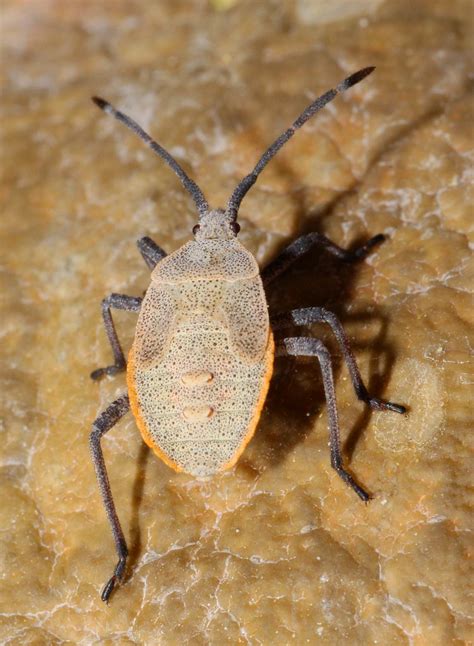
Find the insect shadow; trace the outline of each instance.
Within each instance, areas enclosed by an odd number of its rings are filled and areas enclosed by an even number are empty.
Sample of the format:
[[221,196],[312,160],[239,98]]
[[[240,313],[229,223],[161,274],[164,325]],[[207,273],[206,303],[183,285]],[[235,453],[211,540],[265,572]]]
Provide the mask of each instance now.
[[[382,396],[385,384],[389,381],[395,354],[386,339],[387,321],[382,311],[365,312],[346,314],[347,304],[356,302],[357,298],[354,287],[359,267],[339,261],[324,250],[316,249],[307,254],[281,281],[267,292],[271,315],[297,307],[321,306],[335,313],[343,324],[349,321],[353,323],[376,323],[378,330],[376,336],[365,343],[350,340],[355,352],[371,348],[369,373],[367,381],[370,392],[377,396]],[[264,470],[285,460],[296,446],[314,431],[315,419],[325,408],[325,397],[319,365],[313,361],[285,357],[277,360],[266,403],[256,434],[240,461],[240,466],[253,472]],[[341,428],[342,440],[346,457],[350,459],[359,440],[370,420],[371,410],[366,408],[349,428]],[[311,327],[311,335],[322,339],[331,352],[336,383],[341,372],[346,370],[343,359],[327,326],[316,324]],[[321,226],[314,219],[306,221],[308,230],[320,232]],[[316,430],[327,435],[326,423]],[[366,240],[354,240],[354,247]],[[351,392],[356,406],[357,397]]]
[[[385,385],[389,382],[396,354],[387,340],[388,321],[381,310],[347,315],[347,305],[358,301],[353,285],[361,268],[359,264],[348,264],[338,259],[320,247],[315,247],[296,263],[291,270],[266,291],[271,315],[300,307],[323,307],[335,313],[343,324],[350,320],[354,322],[377,321],[379,332],[365,344],[351,338],[351,346],[355,350],[371,349],[367,382],[368,390],[376,396],[382,396]],[[237,466],[254,472],[260,471],[284,460],[296,445],[303,441],[314,428],[314,419],[324,408],[326,401],[319,367],[316,362],[286,358],[277,360],[266,403],[256,434]],[[292,193],[296,212],[303,225],[292,237],[310,232],[325,233],[323,224],[326,218],[333,217],[336,206],[358,191],[361,182],[357,182],[330,202],[324,209],[316,214],[306,216],[303,201],[297,192]],[[440,115],[443,109],[435,105],[422,114],[419,118],[396,131],[373,153],[368,163],[365,176],[395,143]],[[350,461],[359,440],[370,421],[372,410],[366,406],[349,429],[342,428],[342,440],[345,457]],[[341,354],[326,326],[317,324],[312,327],[312,336],[321,336],[331,351],[335,381],[345,368]],[[300,180],[285,161],[284,156],[274,160],[273,167],[283,177],[289,178],[297,186]],[[367,239],[355,239],[352,245],[354,249]],[[326,426],[321,432],[327,433]]]

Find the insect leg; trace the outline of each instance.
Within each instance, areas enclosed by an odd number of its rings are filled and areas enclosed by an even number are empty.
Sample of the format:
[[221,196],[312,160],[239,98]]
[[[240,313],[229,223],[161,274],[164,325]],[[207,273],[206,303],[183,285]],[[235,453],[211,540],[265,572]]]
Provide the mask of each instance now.
[[167,255],[165,251],[150,238],[146,236],[137,241],[137,246],[141,254],[150,270],[153,270],[160,260],[161,260]]
[[279,354],[285,354],[295,356],[303,356],[318,357],[321,369],[326,400],[328,409],[329,437],[331,465],[339,475],[357,494],[366,503],[370,497],[368,493],[358,485],[350,474],[344,468],[340,445],[340,438],[338,417],[335,394],[333,374],[330,353],[320,340],[306,337],[298,337],[296,338],[285,338],[279,349]]
[[347,250],[340,247],[321,234],[312,232],[301,236],[294,241],[284,249],[275,260],[274,260],[262,270],[261,275],[265,286],[270,283],[277,277],[285,271],[299,258],[306,253],[314,246],[318,244],[331,254],[346,262],[355,262],[364,259],[374,246],[384,241],[386,236],[379,234],[368,240],[365,244],[360,246],[353,250]]
[[120,582],[124,572],[128,551],[124,535],[116,512],[101,446],[100,441],[103,435],[109,431],[123,416],[130,408],[128,395],[123,395],[109,406],[93,423],[93,429],[90,435],[90,448],[100,490],[108,518],[111,526],[117,553],[119,558],[113,574],[102,590],[101,597],[104,602],[108,601],[116,583]]
[[139,312],[143,298],[112,293],[102,301],[102,312],[105,329],[113,351],[115,361],[113,365],[94,370],[90,375],[93,380],[98,380],[104,375],[113,375],[126,369],[126,361],[119,341],[110,310],[112,308],[129,311]]
[[406,408],[401,405],[370,396],[364,384],[348,339],[342,325],[336,316],[332,313],[323,308],[312,307],[310,308],[295,309],[288,313],[277,316],[272,321],[272,325],[273,329],[284,328],[292,325],[301,326],[308,326],[314,323],[325,323],[329,325],[337,340],[350,374],[353,386],[356,394],[359,400],[363,401],[375,410],[388,410],[402,414],[406,413]]

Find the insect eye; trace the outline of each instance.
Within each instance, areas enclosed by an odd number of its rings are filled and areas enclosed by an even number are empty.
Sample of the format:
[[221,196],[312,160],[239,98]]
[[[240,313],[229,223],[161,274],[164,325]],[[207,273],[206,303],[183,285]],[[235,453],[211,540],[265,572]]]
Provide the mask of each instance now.
[[192,232],[194,236],[200,229],[200,226],[201,225],[197,224],[193,227]]
[[240,229],[240,225],[236,222],[232,222],[230,226],[232,231],[237,235],[239,233]]

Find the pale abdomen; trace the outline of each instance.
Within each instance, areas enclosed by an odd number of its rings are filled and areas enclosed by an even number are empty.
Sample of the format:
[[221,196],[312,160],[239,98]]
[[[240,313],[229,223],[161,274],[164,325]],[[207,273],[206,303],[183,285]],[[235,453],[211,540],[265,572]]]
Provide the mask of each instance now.
[[252,363],[238,355],[231,346],[228,331],[223,322],[201,312],[191,314],[183,321],[177,323],[163,355],[138,366],[133,347],[129,355],[128,378],[131,406],[144,439],[169,466],[196,476],[212,475],[234,464],[253,434],[267,393],[273,362],[273,339],[269,331],[266,352],[261,360]]

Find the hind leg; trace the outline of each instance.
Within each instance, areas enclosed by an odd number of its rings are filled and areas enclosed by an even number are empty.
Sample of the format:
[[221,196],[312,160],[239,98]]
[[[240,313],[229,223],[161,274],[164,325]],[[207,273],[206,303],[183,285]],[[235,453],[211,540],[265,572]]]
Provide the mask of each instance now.
[[119,558],[113,574],[106,584],[101,594],[102,601],[107,602],[116,584],[121,580],[125,568],[128,551],[124,535],[116,512],[100,441],[103,436],[128,412],[130,406],[128,396],[124,395],[115,401],[95,420],[90,437],[90,448],[100,490],[107,515],[111,526],[117,553]]
[[318,359],[322,373],[323,383],[328,413],[330,454],[331,458],[331,465],[348,486],[350,486],[365,503],[370,499],[370,495],[356,482],[352,476],[344,467],[340,444],[340,435],[331,358],[328,350],[320,340],[306,337],[296,337],[294,338],[285,338],[278,348],[278,354],[283,355],[314,357]]

